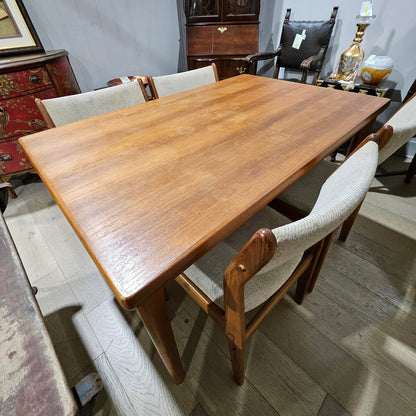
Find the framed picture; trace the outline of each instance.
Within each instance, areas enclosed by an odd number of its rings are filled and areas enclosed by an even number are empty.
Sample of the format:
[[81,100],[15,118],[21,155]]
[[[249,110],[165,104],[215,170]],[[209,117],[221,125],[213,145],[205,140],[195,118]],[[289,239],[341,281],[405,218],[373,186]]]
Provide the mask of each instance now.
[[39,52],[43,52],[44,50],[34,28],[25,8],[22,0],[0,0],[0,57],[4,56]]

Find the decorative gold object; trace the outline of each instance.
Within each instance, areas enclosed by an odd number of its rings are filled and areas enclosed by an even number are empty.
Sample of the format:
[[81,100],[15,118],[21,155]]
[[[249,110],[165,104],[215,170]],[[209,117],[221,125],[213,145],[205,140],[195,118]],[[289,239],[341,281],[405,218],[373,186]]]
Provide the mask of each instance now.
[[337,72],[334,77],[333,73],[330,78],[337,79],[347,81],[354,81],[357,76],[359,67],[364,57],[364,52],[362,49],[361,44],[365,30],[369,25],[369,23],[357,23],[357,31],[353,42],[346,50],[342,52]]
[[227,32],[227,27],[218,27],[217,31],[218,30],[222,35],[226,30]]
[[342,52],[338,66],[336,71],[329,76],[330,79],[334,79],[348,83],[346,87],[347,90],[354,88],[354,82],[358,74],[359,67],[364,57],[364,52],[361,46],[362,39],[366,29],[370,24],[370,23],[375,17],[372,12],[372,0],[368,1],[364,1],[362,5],[360,15],[356,16],[358,20],[357,25],[357,30],[352,44],[347,49]]

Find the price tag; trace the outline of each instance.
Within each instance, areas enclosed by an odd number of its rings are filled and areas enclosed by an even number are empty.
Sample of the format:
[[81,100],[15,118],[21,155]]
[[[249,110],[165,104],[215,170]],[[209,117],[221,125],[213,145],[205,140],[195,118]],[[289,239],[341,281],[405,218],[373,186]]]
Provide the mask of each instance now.
[[369,1],[363,1],[361,7],[360,16],[373,16],[372,9],[372,2],[371,0]]
[[374,62],[374,57],[375,59],[376,55],[370,55],[365,61],[366,64],[373,64]]
[[302,42],[306,37],[306,30],[303,30],[302,34],[296,34],[294,41],[292,45],[293,48],[298,49],[300,48]]
[[129,83],[130,81],[128,77],[129,76],[122,76],[124,77],[119,77],[119,78],[122,82],[123,83]]

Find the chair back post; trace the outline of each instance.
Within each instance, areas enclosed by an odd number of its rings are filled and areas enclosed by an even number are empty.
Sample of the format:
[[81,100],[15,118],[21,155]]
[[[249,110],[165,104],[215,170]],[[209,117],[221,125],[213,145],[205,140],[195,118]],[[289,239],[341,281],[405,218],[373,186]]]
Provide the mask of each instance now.
[[337,15],[338,9],[338,8],[339,7],[335,6],[334,5],[332,13],[330,17],[330,22],[333,22],[334,24]]
[[286,12],[284,20],[284,24],[287,24],[289,22],[291,14],[291,8],[288,8]]
[[154,81],[152,76],[148,76],[148,83],[151,94],[152,100],[160,98],[157,92],[156,85],[155,87]]
[[387,125],[382,126],[376,133],[379,138],[379,149],[382,149],[388,142],[392,136],[393,134],[393,130],[392,126],[385,124]]
[[41,99],[37,98],[35,98],[35,102],[37,107],[43,118],[46,124],[46,127],[50,129],[56,127],[53,121],[45,107]]
[[214,63],[211,64],[211,65],[213,69],[214,74],[216,82],[220,81],[219,80],[219,78],[216,64]]
[[146,91],[146,90],[145,86],[141,78],[137,78],[135,82],[138,82],[140,88],[145,102],[149,101],[149,97]]
[[229,348],[234,380],[241,386],[244,380],[245,366],[245,349],[248,337],[245,324],[245,310],[244,291],[245,285],[249,279],[257,273],[274,255],[277,246],[277,242],[273,233],[270,229],[264,228],[257,231],[231,262],[225,271],[223,284],[224,294],[225,330],[225,334],[228,340]]
[[224,278],[224,302],[225,318],[226,322],[225,327],[226,335],[239,349],[243,349],[246,341],[244,316],[245,312],[244,295],[244,287],[248,280],[258,272],[274,255],[277,246],[277,242],[273,233],[270,229],[264,228],[257,231],[243,248],[239,252],[231,262],[225,271]]
[[[380,138],[377,131],[377,133],[373,133],[369,135],[360,143],[355,148],[347,157],[346,160],[350,158],[353,155],[361,148],[367,143],[370,141],[373,141],[380,145]],[[379,130],[381,131],[382,129],[384,132],[383,128]],[[386,129],[386,131],[389,131],[389,129]]]

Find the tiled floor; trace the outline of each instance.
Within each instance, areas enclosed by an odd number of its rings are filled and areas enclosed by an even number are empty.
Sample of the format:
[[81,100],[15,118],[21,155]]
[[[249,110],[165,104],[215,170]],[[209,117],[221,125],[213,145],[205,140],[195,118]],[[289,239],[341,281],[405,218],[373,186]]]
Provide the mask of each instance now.
[[416,415],[416,180],[410,185],[403,185],[403,177],[389,177],[374,182],[347,243],[336,242],[331,249],[316,288],[300,307],[287,295],[265,321],[250,343],[245,384],[241,388],[232,381],[227,345],[223,336],[199,308],[174,285],[169,288],[170,298],[168,305],[177,342],[187,372],[185,382],[179,386],[173,384],[137,315],[120,307],[98,271],[43,184],[36,182],[17,187],[18,198],[10,202],[5,217],[31,282],[39,288],[37,298],[59,358],[71,386],[91,371],[99,371],[105,386],[94,403],[93,415],[304,415],[335,416],[356,415],[387,416]]

